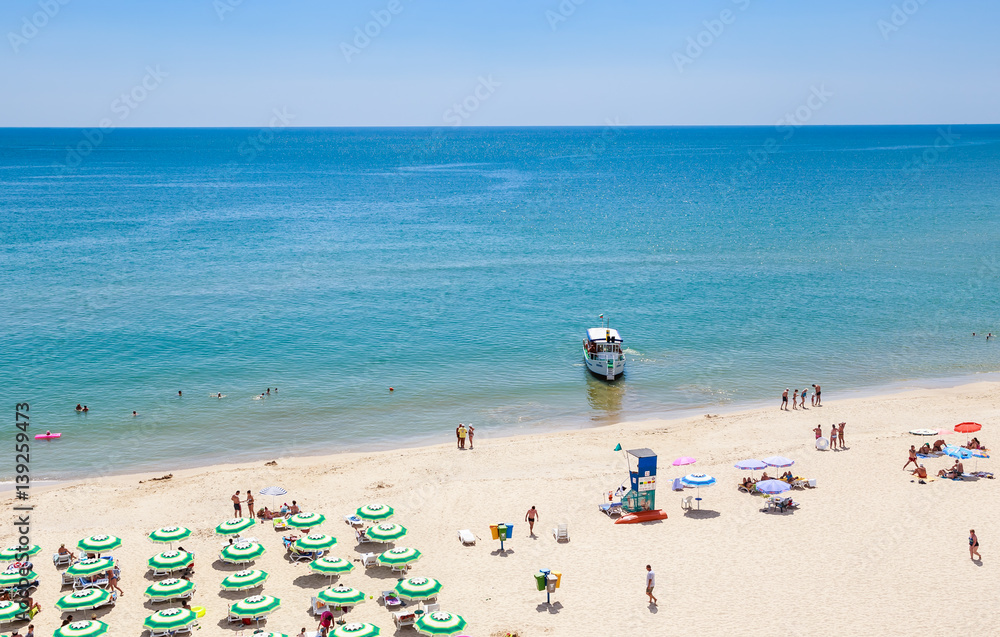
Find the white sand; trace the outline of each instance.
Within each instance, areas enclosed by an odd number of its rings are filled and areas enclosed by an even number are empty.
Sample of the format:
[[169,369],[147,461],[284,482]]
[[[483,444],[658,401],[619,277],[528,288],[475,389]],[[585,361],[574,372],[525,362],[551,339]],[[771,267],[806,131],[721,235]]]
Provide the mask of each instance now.
[[[141,593],[150,584],[145,561],[163,548],[148,541],[144,534],[162,525],[181,524],[197,530],[183,547],[198,553],[194,604],[208,607],[200,635],[236,634],[225,621],[227,607],[238,595],[219,596],[218,582],[236,568],[216,561],[221,541],[211,530],[231,514],[230,494],[278,483],[306,510],[327,514],[324,530],[341,540],[331,555],[354,559],[359,553],[341,516],[362,504],[382,501],[396,508],[395,520],[411,530],[397,545],[418,547],[425,554],[411,572],[442,580],[441,607],[466,617],[469,635],[582,635],[617,626],[621,634],[788,635],[994,634],[1000,518],[995,502],[1000,481],[915,483],[902,468],[910,444],[930,440],[905,433],[919,427],[948,429],[967,419],[985,424],[979,439],[1000,447],[997,424],[1000,383],[980,384],[826,403],[823,407],[785,413],[774,408],[706,418],[621,424],[595,429],[490,441],[480,429],[475,450],[459,452],[451,445],[391,452],[278,459],[278,467],[221,465],[177,472],[171,481],[138,483],[152,475],[101,477],[34,492],[34,539],[45,551],[34,559],[43,582],[35,597],[46,608],[35,620],[37,635],[49,635],[62,619],[52,605],[62,593],[50,556],[58,546],[101,531],[120,535],[124,596],[113,610],[97,611],[115,635],[138,635],[151,608]],[[625,449],[648,447],[660,454],[658,504],[670,519],[647,525],[614,525],[596,509],[602,494],[627,479],[622,454],[611,451],[619,441]],[[263,591],[281,598],[284,605],[266,624],[268,629],[293,634],[318,623],[309,613],[309,598],[329,580],[285,559],[279,535],[267,525],[254,531],[269,551],[255,566],[272,573]],[[732,463],[776,454],[796,459],[795,474],[818,480],[818,489],[792,492],[802,508],[788,515],[762,514],[763,499],[738,492],[734,485],[744,476]],[[695,470],[717,476],[719,484],[701,491],[704,512],[686,517],[667,480]],[[360,566],[339,580],[374,596],[396,583],[386,568],[365,571]],[[847,451],[817,452],[812,427],[846,420]],[[558,610],[546,608],[531,576],[542,566],[563,572],[564,585],[554,596]],[[396,633],[387,611],[371,599],[347,614],[349,620],[374,622],[388,635]],[[488,524],[514,521],[515,536],[506,555],[497,555],[499,543],[489,539]],[[659,608],[648,607],[644,590],[645,563],[656,569]],[[982,543],[983,565],[969,561],[966,536],[975,527]],[[524,514],[532,504],[540,510],[535,539],[529,539]],[[557,545],[550,532],[555,523],[568,522],[572,541]],[[461,547],[455,533],[469,527],[481,538],[475,547]],[[696,466],[679,469],[669,465],[680,454],[698,458]],[[932,473],[951,463],[945,458],[924,461]],[[979,460],[979,469],[993,470],[993,460]],[[963,434],[950,434],[948,442],[965,442]],[[258,506],[271,500],[257,495]]]

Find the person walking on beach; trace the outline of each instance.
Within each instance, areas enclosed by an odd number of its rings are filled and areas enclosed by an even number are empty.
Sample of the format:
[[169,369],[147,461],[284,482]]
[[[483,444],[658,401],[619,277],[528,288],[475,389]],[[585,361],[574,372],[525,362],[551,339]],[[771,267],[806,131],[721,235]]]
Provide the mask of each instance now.
[[909,452],[909,458],[907,462],[903,467],[904,471],[908,465],[912,462],[915,466],[919,466],[917,460],[917,452],[915,446],[911,445]]
[[970,529],[969,544],[970,557],[974,562],[977,558],[982,561],[982,558],[978,551],[979,543],[978,538],[974,530],[975,529]]
[[787,387],[782,394],[782,401],[780,409],[785,410],[789,410],[787,409],[788,401],[788,394],[789,390]]
[[649,599],[649,603],[653,605],[657,605],[657,598],[652,594],[655,586],[655,574],[652,569],[650,564],[646,564],[646,593]]
[[798,389],[795,389],[793,394],[792,401],[792,409],[797,411],[797,407],[799,391]]
[[467,434],[469,445],[469,449],[471,450],[474,448],[473,445],[474,427],[470,425],[467,428]]
[[803,389],[800,396],[800,405],[804,411],[805,408],[805,399],[808,392],[808,390],[807,389]]
[[527,512],[525,518],[529,525],[529,536],[534,538],[533,527],[536,520],[540,520],[540,517],[534,504]]
[[841,450],[844,448],[844,429],[847,422],[841,422],[838,426],[838,438]]
[[242,517],[242,510],[240,496],[240,491],[237,491],[231,498],[233,504],[236,517]]
[[813,389],[814,393],[814,397],[813,406],[821,406],[821,387],[817,384],[812,384]]
[[255,517],[254,500],[252,493],[252,491],[248,489],[246,492],[247,496],[245,501],[248,506],[248,517],[252,519]]

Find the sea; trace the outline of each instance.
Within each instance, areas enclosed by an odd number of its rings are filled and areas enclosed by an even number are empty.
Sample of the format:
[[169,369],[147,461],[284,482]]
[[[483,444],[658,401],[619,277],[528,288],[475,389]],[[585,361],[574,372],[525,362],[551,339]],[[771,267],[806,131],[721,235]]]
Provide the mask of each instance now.
[[[30,433],[60,432],[61,440],[30,440],[30,472],[37,481],[133,472],[163,473],[197,465],[452,442],[458,422],[473,424],[481,445],[496,437],[761,405],[779,406],[781,391],[820,384],[827,400],[878,390],[992,378],[1000,368],[1000,343],[983,335],[1000,331],[1000,126],[948,126],[635,128],[612,126],[586,128],[0,129],[0,381],[4,421],[13,440],[16,403],[30,404]],[[590,376],[581,359],[585,329],[609,324],[621,332],[627,356],[627,373],[614,384]],[[14,478],[14,458],[0,466],[0,480]]]

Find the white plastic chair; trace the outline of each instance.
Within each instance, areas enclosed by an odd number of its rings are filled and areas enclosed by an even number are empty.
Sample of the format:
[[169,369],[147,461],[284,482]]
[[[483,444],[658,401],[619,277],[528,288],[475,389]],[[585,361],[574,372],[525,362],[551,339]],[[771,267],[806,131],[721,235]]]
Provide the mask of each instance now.
[[568,524],[562,523],[552,530],[554,536],[557,542],[565,541],[569,541]]
[[375,567],[379,565],[377,559],[377,555],[374,553],[362,553],[360,557],[362,565],[366,568]]
[[693,496],[687,496],[682,499],[681,504],[683,510],[690,510],[692,507]]

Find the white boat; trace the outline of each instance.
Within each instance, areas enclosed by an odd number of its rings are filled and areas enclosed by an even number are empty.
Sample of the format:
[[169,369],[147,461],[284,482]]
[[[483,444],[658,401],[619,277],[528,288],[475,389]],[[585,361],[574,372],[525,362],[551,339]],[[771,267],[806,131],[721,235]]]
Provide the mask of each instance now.
[[583,342],[583,356],[588,369],[596,376],[610,381],[616,379],[624,373],[626,360],[623,351],[622,340],[617,330],[607,327],[596,327],[587,329],[587,335]]

